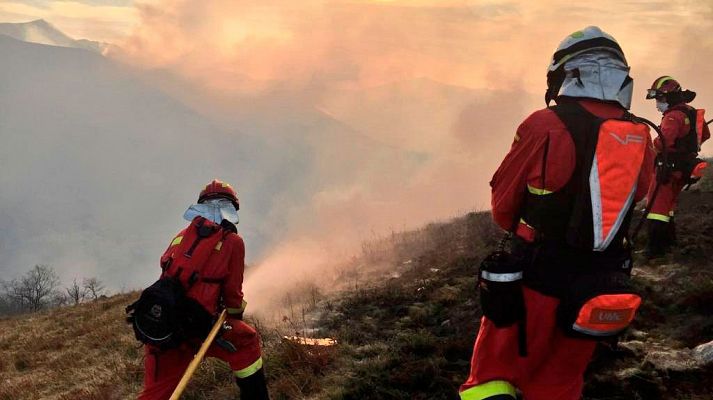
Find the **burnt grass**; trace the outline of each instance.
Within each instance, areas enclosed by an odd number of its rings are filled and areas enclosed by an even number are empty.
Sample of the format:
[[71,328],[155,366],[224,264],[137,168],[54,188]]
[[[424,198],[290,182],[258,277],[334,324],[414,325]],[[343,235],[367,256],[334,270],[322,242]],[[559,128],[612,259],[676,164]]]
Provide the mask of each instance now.
[[[481,315],[476,282],[477,268],[483,256],[493,249],[502,234],[491,224],[489,213],[472,213],[447,223],[430,225],[419,231],[420,238],[392,238],[393,253],[384,256],[400,274],[387,276],[378,284],[352,290],[327,303],[321,319],[322,334],[339,339],[341,360],[323,382],[325,398],[342,399],[457,399],[458,386],[467,378],[471,354]],[[645,399],[713,399],[713,365],[702,366],[686,364],[692,347],[713,340],[713,321],[710,310],[713,298],[713,193],[705,191],[690,191],[682,194],[676,221],[678,228],[678,247],[667,257],[649,262],[639,252],[635,257],[634,283],[644,296],[644,302],[632,327],[617,343],[600,343],[585,377],[584,400]],[[645,228],[636,247],[641,249],[646,240]]]

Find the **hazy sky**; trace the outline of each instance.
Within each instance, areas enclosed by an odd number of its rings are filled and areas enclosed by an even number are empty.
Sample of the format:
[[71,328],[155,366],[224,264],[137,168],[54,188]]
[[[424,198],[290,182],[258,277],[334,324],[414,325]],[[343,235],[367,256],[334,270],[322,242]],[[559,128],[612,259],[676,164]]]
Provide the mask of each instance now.
[[[544,69],[555,46],[563,36],[586,25],[598,24],[619,40],[631,62],[640,89],[661,74],[682,71],[680,44],[711,26],[711,1],[607,0],[595,3],[575,3],[565,0],[542,1],[386,0],[212,0],[85,0],[63,1],[37,0],[3,0],[0,4],[0,20],[15,22],[44,17],[71,36],[112,42],[123,47],[133,62],[145,66],[174,68],[194,80],[214,87],[218,81],[222,89],[247,88],[246,77],[253,87],[275,79],[302,82],[327,75],[345,86],[371,86],[411,77],[426,77],[442,82],[474,88],[499,89],[517,87],[536,93],[543,92]],[[701,46],[710,46],[709,34],[702,35],[694,41]]]

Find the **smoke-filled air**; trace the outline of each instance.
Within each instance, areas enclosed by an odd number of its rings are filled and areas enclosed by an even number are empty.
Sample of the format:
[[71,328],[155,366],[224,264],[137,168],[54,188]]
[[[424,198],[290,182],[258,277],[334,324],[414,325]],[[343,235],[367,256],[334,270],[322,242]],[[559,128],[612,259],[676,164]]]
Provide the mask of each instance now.
[[700,103],[713,103],[711,72],[713,8],[706,2],[619,1],[593,6],[563,1],[542,2],[401,0],[213,1],[90,1],[62,2],[13,0],[0,3],[0,17],[12,23],[44,18],[47,22],[31,26],[24,34],[26,41],[44,43],[60,36],[96,40],[98,52],[35,45],[0,36],[0,48],[7,54],[0,65],[1,193],[3,230],[0,234],[1,267],[6,277],[18,276],[33,264],[51,264],[65,283],[82,276],[100,276],[112,290],[139,289],[156,278],[159,254],[185,222],[180,218],[204,184],[214,177],[233,183],[241,200],[239,232],[246,238],[248,267],[244,290],[254,312],[267,310],[288,286],[300,282],[333,282],[334,268],[361,251],[362,242],[490,206],[488,181],[511,142],[519,122],[532,110],[542,107],[547,63],[562,34],[596,22],[617,37],[627,55],[635,82],[633,112],[655,118],[655,109],[643,100],[645,87],[662,71],[684,78],[685,85],[697,88]]
[[713,0],[0,0],[0,400],[224,399],[259,400],[516,400],[713,399],[713,140]]

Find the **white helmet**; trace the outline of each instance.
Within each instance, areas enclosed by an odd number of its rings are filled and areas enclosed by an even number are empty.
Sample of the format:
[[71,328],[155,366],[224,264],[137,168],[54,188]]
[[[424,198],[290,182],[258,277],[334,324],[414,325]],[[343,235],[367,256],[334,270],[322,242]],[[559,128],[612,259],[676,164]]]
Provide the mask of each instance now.
[[554,54],[547,73],[547,80],[548,86],[545,97],[546,103],[560,96],[592,98],[607,101],[617,102],[625,108],[629,110],[633,91],[633,81],[629,74],[630,69],[623,52],[617,41],[610,35],[602,31],[599,27],[590,26],[566,37],[560,44]]

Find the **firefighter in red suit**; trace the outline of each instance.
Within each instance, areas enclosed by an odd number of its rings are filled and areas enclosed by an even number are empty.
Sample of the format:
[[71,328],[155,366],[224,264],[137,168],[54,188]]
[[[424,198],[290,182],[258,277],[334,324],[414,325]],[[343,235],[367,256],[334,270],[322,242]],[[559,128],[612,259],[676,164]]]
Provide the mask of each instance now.
[[[668,165],[666,169],[658,169],[656,178],[651,184],[648,197],[650,201],[648,218],[648,234],[649,238],[646,252],[649,257],[662,256],[671,245],[675,243],[675,233],[674,212],[678,196],[684,187],[689,183],[696,166],[701,162],[697,158],[701,144],[711,137],[705,121],[704,110],[697,110],[687,104],[695,98],[695,92],[683,90],[679,82],[669,76],[662,76],[654,81],[647,93],[647,99],[655,99],[657,108],[663,115],[660,127],[666,145]],[[662,163],[663,146],[660,139],[656,138],[654,144],[659,155],[657,162]]]
[[[198,220],[203,221],[202,225],[211,228],[222,228],[225,233],[212,249],[201,269],[202,278],[191,287],[187,295],[196,300],[212,314],[216,314],[224,307],[228,312],[227,322],[229,329],[223,329],[220,338],[209,348],[207,356],[216,357],[228,363],[235,376],[242,400],[261,400],[269,398],[265,378],[258,334],[254,328],[242,321],[246,303],[243,298],[242,286],[244,269],[245,245],[236,228],[239,204],[236,193],[229,184],[214,180],[201,191],[197,204],[190,207],[184,216],[194,224]],[[162,350],[151,345],[145,345],[144,388],[138,398],[144,400],[164,400],[169,398],[200,345],[200,341],[187,341],[177,348]],[[172,257],[174,252],[186,242],[189,226],[174,237],[161,259],[162,266]]]
[[[464,400],[514,400],[520,393],[525,400],[579,400],[582,393],[584,372],[592,356],[597,341],[567,337],[556,324],[559,290],[571,281],[579,253],[555,239],[556,246],[543,246],[539,259],[531,261],[532,271],[525,270],[522,291],[526,316],[524,332],[527,352],[520,352],[518,326],[499,328],[487,317],[482,318],[472,357],[470,375],[460,389],[460,397]],[[578,166],[577,152],[569,128],[553,109],[547,108],[533,113],[519,126],[510,150],[492,178],[492,212],[495,222],[505,230],[514,232],[516,241],[526,248],[538,241],[540,225],[544,225],[549,218],[531,218],[529,213],[541,200],[560,196],[570,184]],[[552,101],[578,109],[594,118],[622,118],[630,104],[633,83],[628,74],[629,68],[620,47],[613,38],[596,27],[589,27],[566,37],[555,54],[548,75],[547,105]],[[645,196],[653,170],[653,153],[647,128],[644,136],[627,136],[611,139],[631,146],[637,153],[637,161],[631,164],[633,179],[629,184],[632,189],[622,214],[626,225],[631,205]],[[628,253],[626,231],[615,234],[606,252]],[[550,209],[552,219],[558,218],[559,213],[568,213],[567,206],[555,206]],[[604,182],[601,191],[617,185]],[[569,263],[561,261],[571,255]]]

